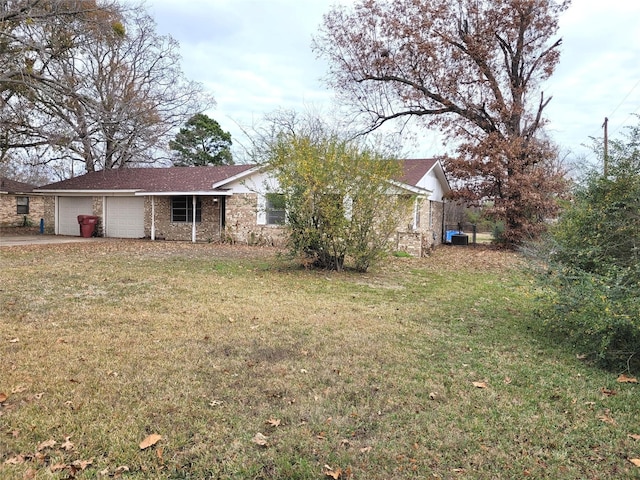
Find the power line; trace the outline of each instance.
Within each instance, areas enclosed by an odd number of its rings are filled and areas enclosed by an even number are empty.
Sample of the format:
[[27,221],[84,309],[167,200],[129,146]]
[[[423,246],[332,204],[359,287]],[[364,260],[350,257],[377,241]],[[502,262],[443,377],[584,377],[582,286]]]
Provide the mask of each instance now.
[[631,89],[625,96],[622,100],[616,107],[613,112],[608,117],[612,117],[614,113],[618,110],[631,94],[640,84],[640,78],[636,83]]
[[[609,119],[613,117],[613,116],[627,100],[629,97],[640,84],[640,78],[631,88],[610,114],[604,119]],[[635,110],[635,111],[628,114],[622,122],[617,124],[617,125],[610,134],[614,134],[624,127],[629,119],[640,110],[640,105]],[[595,152],[592,151],[585,155],[585,159],[588,160],[595,156]],[[589,136],[589,138],[596,138],[600,137],[599,132]]]

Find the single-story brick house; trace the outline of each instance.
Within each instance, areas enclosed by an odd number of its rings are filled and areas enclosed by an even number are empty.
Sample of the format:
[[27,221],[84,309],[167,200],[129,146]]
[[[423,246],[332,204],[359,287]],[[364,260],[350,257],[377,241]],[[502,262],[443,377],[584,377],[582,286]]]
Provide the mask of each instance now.
[[44,207],[46,199],[42,194],[33,193],[35,186],[30,184],[16,181],[4,177],[0,177],[0,226],[7,227],[37,225],[44,216]]
[[[61,235],[79,235],[77,215],[94,215],[100,217],[99,234],[107,237],[128,238],[142,238],[189,241],[235,242],[249,244],[282,244],[284,211],[271,205],[267,193],[278,189],[275,180],[261,167],[254,165],[229,165],[203,167],[131,168],[93,172],[67,180],[40,187],[36,191],[54,198],[44,214],[46,232]],[[399,248],[418,256],[442,239],[443,212],[443,195],[450,190],[440,163],[435,160],[403,160],[403,175],[393,185],[417,197],[412,218],[399,222],[397,241]]]

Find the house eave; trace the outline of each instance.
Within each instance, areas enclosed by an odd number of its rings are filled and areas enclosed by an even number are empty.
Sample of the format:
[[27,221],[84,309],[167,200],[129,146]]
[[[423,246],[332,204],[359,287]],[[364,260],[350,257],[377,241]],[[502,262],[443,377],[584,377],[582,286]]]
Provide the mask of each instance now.
[[256,166],[246,170],[238,174],[220,181],[213,184],[211,188],[215,189],[227,184],[240,179],[246,177],[250,176],[259,171],[264,167],[261,166]]
[[34,190],[34,193],[63,196],[61,195],[76,196],[118,195],[130,195],[134,194],[139,191],[138,189],[116,190],[109,189],[109,190],[104,189],[94,190],[83,190],[79,189],[71,190],[49,189],[44,189],[40,190]]
[[232,191],[210,190],[205,191],[154,191],[156,192],[148,191],[138,191],[133,195],[138,196],[194,196],[232,196]]
[[390,180],[389,183],[395,187],[412,193],[421,196],[430,196],[433,192],[432,190],[424,188],[411,185],[393,180]]

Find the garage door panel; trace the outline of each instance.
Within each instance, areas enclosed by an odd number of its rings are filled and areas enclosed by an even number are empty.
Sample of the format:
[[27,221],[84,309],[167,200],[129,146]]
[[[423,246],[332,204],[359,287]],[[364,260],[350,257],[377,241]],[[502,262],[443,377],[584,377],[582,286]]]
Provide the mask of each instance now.
[[145,236],[144,225],[144,198],[138,197],[106,197],[106,206],[105,233],[107,237],[124,238],[142,238]]
[[58,229],[57,233],[61,235],[80,236],[80,231],[77,219],[77,215],[93,215],[93,197],[58,197]]

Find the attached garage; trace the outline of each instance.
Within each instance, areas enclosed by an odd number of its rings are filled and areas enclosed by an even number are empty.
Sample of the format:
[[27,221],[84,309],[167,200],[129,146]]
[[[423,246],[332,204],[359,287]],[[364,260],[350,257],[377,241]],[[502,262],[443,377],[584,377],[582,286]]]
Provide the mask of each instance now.
[[144,197],[106,197],[104,229],[105,236],[117,238],[141,238],[145,237],[144,221],[145,211],[145,201]]
[[57,216],[57,234],[61,235],[80,236],[80,230],[77,218],[78,215],[93,215],[93,197],[83,197],[79,196],[69,197],[59,196],[57,200],[58,215]]

